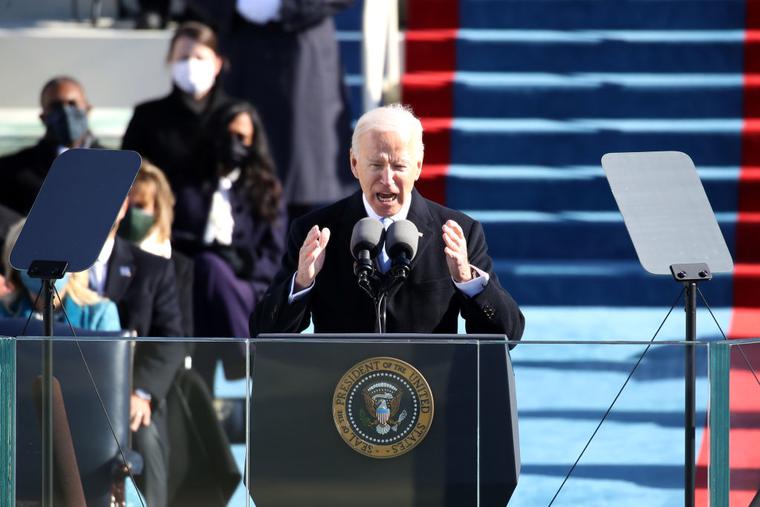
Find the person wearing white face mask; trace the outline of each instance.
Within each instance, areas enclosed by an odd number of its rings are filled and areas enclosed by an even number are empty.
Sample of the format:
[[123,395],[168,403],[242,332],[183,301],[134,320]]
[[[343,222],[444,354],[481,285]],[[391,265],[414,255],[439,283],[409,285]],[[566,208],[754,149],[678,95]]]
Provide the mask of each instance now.
[[231,100],[217,85],[218,77],[223,67],[216,35],[210,27],[197,22],[185,22],[177,28],[171,40],[167,59],[172,77],[172,91],[165,97],[140,104],[136,107],[122,141],[122,148],[134,150],[163,170],[173,188],[193,169],[196,162],[194,154],[204,126],[212,114]]

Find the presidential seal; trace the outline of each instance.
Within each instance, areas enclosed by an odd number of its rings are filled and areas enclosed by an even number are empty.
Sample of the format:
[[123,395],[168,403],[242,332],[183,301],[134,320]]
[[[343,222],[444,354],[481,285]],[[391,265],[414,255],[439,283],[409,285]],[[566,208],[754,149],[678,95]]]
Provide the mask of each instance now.
[[434,408],[433,395],[426,380],[418,370],[408,363],[391,357],[373,357],[355,364],[340,378],[334,393],[332,407],[334,421],[340,437],[355,451],[373,458],[393,458],[409,452],[424,439],[432,423]]

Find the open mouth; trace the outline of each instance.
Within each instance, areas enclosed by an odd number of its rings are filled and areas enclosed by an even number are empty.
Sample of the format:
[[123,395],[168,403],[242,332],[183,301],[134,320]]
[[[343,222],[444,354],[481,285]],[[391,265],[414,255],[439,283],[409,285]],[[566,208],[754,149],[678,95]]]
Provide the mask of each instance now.
[[376,197],[379,202],[384,203],[389,203],[395,201],[397,198],[398,194],[392,193],[376,193]]

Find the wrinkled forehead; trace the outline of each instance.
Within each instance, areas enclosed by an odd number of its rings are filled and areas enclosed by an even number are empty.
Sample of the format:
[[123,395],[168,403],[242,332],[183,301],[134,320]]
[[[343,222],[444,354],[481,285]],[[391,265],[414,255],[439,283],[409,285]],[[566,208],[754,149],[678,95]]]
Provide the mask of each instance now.
[[387,124],[375,124],[358,133],[359,149],[363,156],[385,156],[402,157],[411,159],[415,158],[416,144],[412,129],[402,126]]

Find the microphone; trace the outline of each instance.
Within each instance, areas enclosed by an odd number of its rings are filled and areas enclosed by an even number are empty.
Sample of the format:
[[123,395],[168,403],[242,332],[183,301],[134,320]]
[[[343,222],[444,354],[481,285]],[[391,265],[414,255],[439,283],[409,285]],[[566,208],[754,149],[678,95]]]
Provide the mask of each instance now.
[[351,237],[350,244],[350,248],[352,255],[356,261],[354,265],[354,273],[359,279],[360,285],[368,282],[368,277],[373,273],[374,269],[372,259],[376,257],[380,250],[383,241],[384,229],[380,222],[370,217],[365,217],[357,222],[354,226]]
[[408,278],[410,271],[410,264],[417,252],[419,237],[419,232],[416,226],[410,220],[400,220],[392,223],[389,227],[386,234],[385,245],[386,251],[391,261],[391,273],[394,277],[404,279]]

